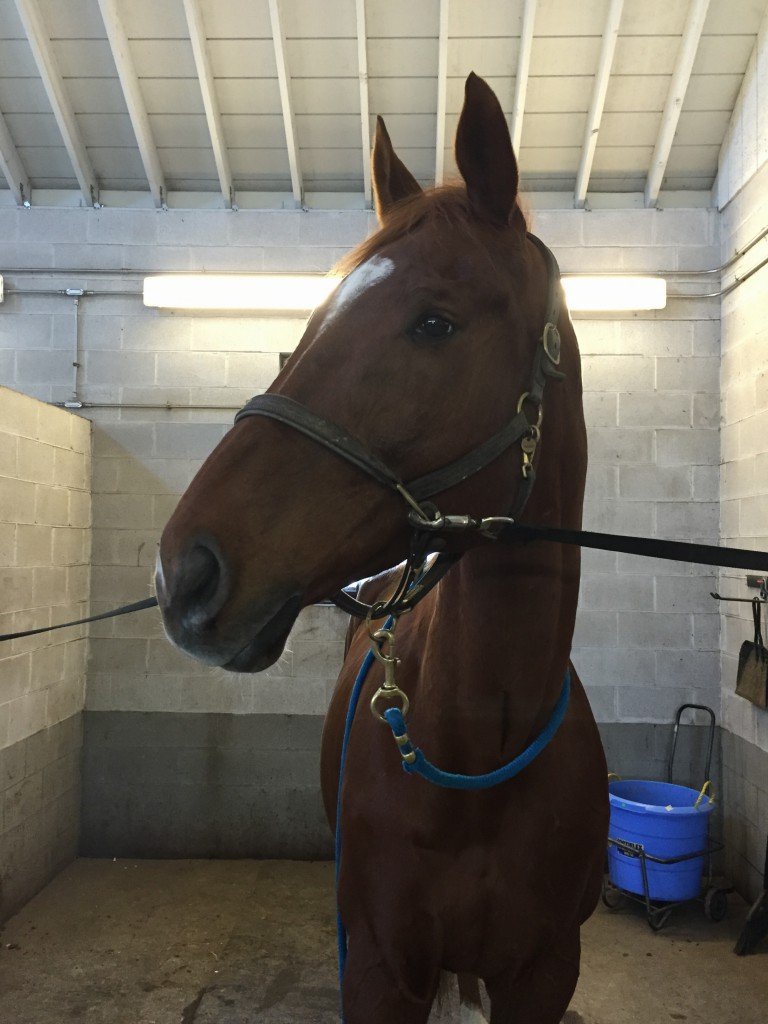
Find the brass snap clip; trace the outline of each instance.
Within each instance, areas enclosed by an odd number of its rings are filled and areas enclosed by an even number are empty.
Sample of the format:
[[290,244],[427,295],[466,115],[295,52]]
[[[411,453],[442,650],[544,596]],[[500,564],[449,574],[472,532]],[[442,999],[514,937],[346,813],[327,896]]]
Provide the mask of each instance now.
[[[401,713],[405,718],[409,709],[409,700],[406,694],[397,686],[395,678],[396,670],[399,660],[395,654],[395,645],[394,630],[397,623],[396,618],[391,627],[379,629],[372,633],[369,631],[372,652],[377,660],[383,664],[385,677],[382,686],[378,688],[370,702],[370,706],[373,716],[386,724],[386,720],[377,706],[380,701],[399,701]],[[384,653],[384,645],[388,646],[388,652]]]
[[524,479],[528,479],[533,471],[533,460],[541,435],[541,426],[543,418],[543,409],[541,403],[535,403],[528,392],[524,392],[520,397],[517,407],[518,414],[522,412],[525,401],[530,400],[537,408],[537,419],[535,423],[530,423],[527,431],[522,438],[520,444],[522,452],[522,474]]

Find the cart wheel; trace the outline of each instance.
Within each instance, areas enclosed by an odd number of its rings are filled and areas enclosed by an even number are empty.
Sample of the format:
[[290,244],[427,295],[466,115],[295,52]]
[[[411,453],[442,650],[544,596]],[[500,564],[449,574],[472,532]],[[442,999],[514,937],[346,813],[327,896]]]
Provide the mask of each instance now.
[[660,931],[665,925],[671,913],[671,908],[662,909],[664,908],[650,911],[647,918],[650,928],[655,932]]
[[711,921],[716,923],[721,921],[726,917],[728,910],[728,904],[727,893],[723,890],[714,887],[710,887],[705,894],[704,908],[706,917]]
[[625,897],[623,892],[607,880],[604,880],[601,892],[601,898],[603,903],[608,909],[613,910],[619,909],[625,903]]

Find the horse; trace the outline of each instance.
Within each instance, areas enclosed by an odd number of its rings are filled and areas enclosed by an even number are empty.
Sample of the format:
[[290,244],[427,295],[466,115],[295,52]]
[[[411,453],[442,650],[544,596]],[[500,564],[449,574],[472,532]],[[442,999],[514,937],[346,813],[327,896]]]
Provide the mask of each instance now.
[[[204,463],[163,531],[155,586],[168,638],[194,657],[229,670],[259,672],[279,658],[300,608],[335,593],[351,580],[370,579],[363,592],[382,601],[394,588],[388,568],[406,559],[413,536],[400,495],[339,451],[346,438],[405,481],[461,459],[522,411],[531,421],[527,445],[514,443],[434,496],[443,513],[477,517],[509,511],[533,476],[521,522],[580,528],[587,456],[578,343],[566,309],[556,316],[561,348],[543,398],[524,395],[542,340],[552,270],[541,245],[529,236],[518,199],[518,169],[502,107],[485,81],[469,75],[454,145],[461,182],[423,190],[399,158],[379,117],[371,161],[378,229],[343,262],[343,282],[311,316],[299,345],[263,398],[304,410],[289,424],[268,414],[242,416]],[[580,580],[580,551],[558,545],[494,543],[492,531],[434,531],[451,568],[397,623],[397,683],[410,697],[409,727],[420,745],[447,772],[489,773],[519,753],[546,726],[570,670],[571,694],[566,716],[547,748],[516,778],[480,793],[440,789],[406,774],[389,728],[362,709],[352,725],[340,802],[343,846],[337,887],[340,912],[350,938],[341,998],[347,1024],[425,1024],[445,971],[459,975],[463,1021],[482,1021],[477,978],[486,985],[492,1024],[557,1024],[567,1009],[579,975],[580,927],[596,907],[604,871],[608,815],[606,765],[598,730],[570,656]],[[376,625],[353,618],[344,663],[327,713],[321,753],[321,783],[328,820],[335,826],[342,736],[350,691]],[[318,446],[318,432],[296,426],[302,417],[334,428],[336,442]],[[375,660],[365,686],[380,686],[386,668]]]

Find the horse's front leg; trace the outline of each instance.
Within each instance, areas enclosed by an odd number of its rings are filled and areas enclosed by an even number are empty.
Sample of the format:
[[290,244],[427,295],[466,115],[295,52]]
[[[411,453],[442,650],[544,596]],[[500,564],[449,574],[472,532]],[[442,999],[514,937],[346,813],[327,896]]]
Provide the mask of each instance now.
[[437,992],[440,971],[434,962],[434,956],[419,951],[414,942],[409,943],[407,934],[403,936],[404,948],[384,952],[371,936],[358,932],[357,936],[351,933],[342,990],[342,1001],[345,1024],[426,1024]]
[[485,981],[491,1004],[490,1024],[560,1024],[571,1000],[579,977],[580,953],[580,936],[577,928],[550,945],[525,969],[516,968]]

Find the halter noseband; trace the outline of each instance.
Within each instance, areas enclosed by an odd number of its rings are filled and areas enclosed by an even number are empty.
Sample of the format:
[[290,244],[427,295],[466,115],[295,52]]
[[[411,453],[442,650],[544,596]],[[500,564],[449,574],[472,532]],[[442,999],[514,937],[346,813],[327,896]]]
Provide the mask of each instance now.
[[[527,237],[537,246],[545,261],[548,281],[546,321],[536,350],[529,387],[520,397],[515,416],[497,433],[451,463],[406,483],[381,460],[371,453],[341,426],[319,416],[289,397],[272,393],[255,396],[236,414],[235,423],[255,415],[265,416],[287,425],[353,465],[384,486],[396,491],[409,507],[408,518],[415,533],[401,581],[392,597],[385,603],[368,606],[344,591],[332,599],[343,609],[355,615],[377,618],[413,607],[445,574],[459,556],[441,552],[430,568],[415,582],[433,537],[444,530],[474,528],[493,538],[494,522],[508,523],[520,515],[530,495],[535,479],[533,459],[541,433],[542,404],[546,378],[563,379],[565,375],[557,369],[560,359],[560,337],[557,325],[561,310],[560,271],[554,255],[539,238],[529,233]],[[523,454],[522,483],[509,517],[477,520],[469,516],[443,516],[427,499],[459,484],[485,467],[519,440]],[[537,422],[531,422],[525,412],[526,404],[537,410]]]

